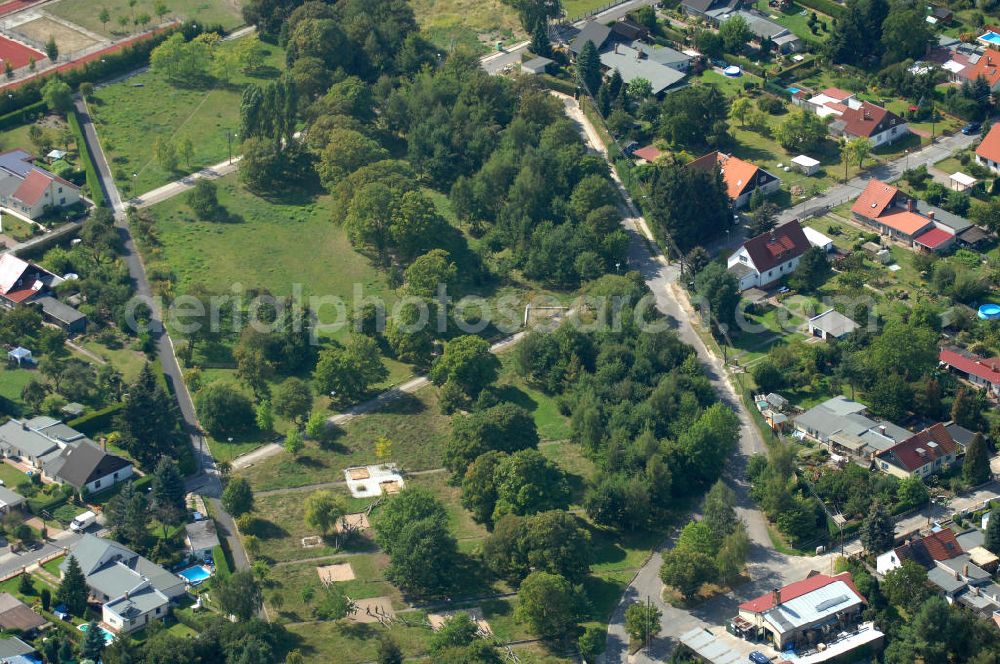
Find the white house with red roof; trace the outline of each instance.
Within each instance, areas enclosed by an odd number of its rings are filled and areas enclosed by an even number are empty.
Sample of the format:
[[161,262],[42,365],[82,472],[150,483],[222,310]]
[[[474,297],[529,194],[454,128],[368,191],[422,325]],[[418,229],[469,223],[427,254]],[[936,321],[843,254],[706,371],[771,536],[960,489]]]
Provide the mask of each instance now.
[[988,389],[995,396],[1000,396],[1000,358],[984,358],[958,347],[950,346],[939,349],[939,364],[954,370],[959,373],[971,383],[976,386]]
[[801,257],[811,246],[798,221],[794,220],[748,240],[734,253],[728,259],[728,271],[736,277],[741,291],[754,287],[766,286],[792,273],[798,265]]
[[738,209],[746,206],[754,192],[758,190],[765,196],[775,192],[780,188],[780,179],[776,176],[752,163],[731,155],[727,155],[718,151],[714,151],[699,158],[689,163],[687,167],[706,169],[719,168],[730,199],[734,208]]
[[806,578],[762,595],[739,605],[738,614],[732,625],[744,634],[768,640],[780,651],[806,651],[857,625],[866,600],[857,589],[849,571],[832,576],[814,572]]
[[821,117],[839,117],[848,107],[849,103],[856,101],[855,94],[838,88],[827,88],[808,98],[806,94],[798,94],[793,97],[793,104],[811,110]]
[[981,77],[984,79],[992,92],[1000,91],[1000,51],[991,48],[987,48],[977,61],[961,70],[959,75],[966,80],[974,82]]
[[32,157],[27,151],[17,149],[0,154],[0,204],[32,219],[40,218],[50,209],[70,206],[80,201],[80,190],[76,185],[33,164]]
[[987,134],[976,148],[976,162],[980,165],[987,168],[996,173],[1000,173],[1000,125],[993,125]]
[[924,478],[949,467],[957,461],[959,446],[942,423],[938,423],[923,430],[887,449],[876,454],[873,462],[877,469],[885,473],[903,479],[914,476]]
[[849,139],[858,138],[867,138],[873,147],[887,145],[908,135],[909,131],[906,121],[890,111],[869,102],[850,99],[845,103],[844,107],[830,124],[830,132],[836,136],[843,136]]
[[873,179],[851,207],[855,219],[871,227],[880,233],[911,244],[914,248],[941,253],[950,249],[955,242],[959,233],[969,228],[971,224],[963,219],[909,198],[900,192],[895,186]]

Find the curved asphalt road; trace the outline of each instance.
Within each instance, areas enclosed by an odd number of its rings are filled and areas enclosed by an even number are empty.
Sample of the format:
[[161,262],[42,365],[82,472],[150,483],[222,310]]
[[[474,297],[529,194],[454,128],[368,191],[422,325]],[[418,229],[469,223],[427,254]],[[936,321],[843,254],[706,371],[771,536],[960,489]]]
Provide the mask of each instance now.
[[194,406],[175,356],[173,344],[162,322],[162,313],[155,304],[143,264],[126,222],[125,206],[117,189],[84,100],[77,94],[75,104],[84,138],[96,166],[102,189],[114,212],[116,223],[123,241],[123,256],[134,284],[137,296],[147,301],[153,310],[152,332],[156,343],[157,353],[169,387],[176,399],[185,433],[190,437],[195,457],[202,472],[188,480],[188,489],[197,493],[211,503],[220,532],[226,537],[237,569],[249,569],[249,561],[238,536],[234,520],[223,508],[219,499],[222,489],[221,481],[215,461],[201,432]]

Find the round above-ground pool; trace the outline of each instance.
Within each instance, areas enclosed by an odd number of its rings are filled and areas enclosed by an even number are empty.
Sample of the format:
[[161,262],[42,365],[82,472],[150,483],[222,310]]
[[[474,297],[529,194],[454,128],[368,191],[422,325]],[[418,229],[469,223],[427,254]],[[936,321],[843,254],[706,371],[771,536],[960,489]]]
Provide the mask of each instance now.
[[738,77],[742,75],[742,71],[740,67],[735,65],[731,65],[723,69],[724,76],[733,77]]
[[978,310],[978,318],[986,320],[1000,319],[1000,305],[992,303],[988,303],[980,306]]

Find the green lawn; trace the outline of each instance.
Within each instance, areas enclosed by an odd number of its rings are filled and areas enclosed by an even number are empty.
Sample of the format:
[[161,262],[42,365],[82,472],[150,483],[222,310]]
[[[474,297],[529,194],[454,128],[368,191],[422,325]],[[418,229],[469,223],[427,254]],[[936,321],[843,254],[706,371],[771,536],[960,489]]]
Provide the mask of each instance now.
[[744,82],[752,82],[760,85],[763,81],[757,76],[744,72],[742,76],[735,78],[725,76],[711,69],[707,69],[698,76],[692,79],[695,83],[713,85],[719,88],[729,97],[736,96],[744,91]]
[[[46,11],[75,23],[94,32],[108,36],[120,36],[120,27],[117,22],[118,16],[132,17],[133,13],[137,15],[150,14],[153,24],[160,22],[154,11],[155,4],[154,0],[139,0],[133,10],[129,5],[128,0],[62,0],[46,7]],[[239,8],[239,3],[228,0],[170,0],[165,4],[172,10],[162,18],[165,22],[174,19],[187,19],[210,25],[220,24],[227,30],[244,24]],[[112,20],[105,26],[99,21],[100,9],[108,9]],[[134,30],[131,22],[126,30]]]
[[19,415],[24,406],[21,400],[21,393],[25,385],[33,378],[41,379],[37,371],[9,366],[7,362],[0,362],[0,396],[10,402],[10,409],[17,412],[7,414]]
[[413,8],[417,20],[423,32],[438,48],[449,51],[460,45],[483,53],[493,47],[497,40],[507,44],[524,39],[525,35],[516,12],[507,4],[497,0],[411,0],[410,4]]
[[610,4],[609,0],[562,0],[562,6],[567,17],[571,20],[582,17],[584,14],[605,8]]
[[82,347],[102,358],[122,372],[126,382],[131,382],[136,378],[144,365],[148,361],[145,355],[127,346],[120,348],[111,348],[92,339],[87,339],[82,342]]
[[440,413],[436,388],[427,387],[397,400],[387,407],[358,419],[346,425],[343,433],[329,449],[322,449],[312,442],[308,442],[305,450],[298,460],[284,453],[266,459],[238,472],[240,476],[246,477],[256,490],[301,486],[343,479],[342,470],[352,466],[375,463],[374,440],[385,434],[392,442],[392,460],[408,471],[440,468],[443,464],[443,452],[450,433],[450,419]]
[[[817,26],[817,34],[813,33],[808,26],[809,14],[814,10],[795,4],[787,11],[779,11],[768,6],[767,0],[757,0],[756,7],[763,12],[772,20],[788,29],[803,40],[815,44],[820,44],[828,40],[833,26],[833,20],[825,14],[816,11],[819,24],[825,21],[828,29],[825,33],[820,25]],[[807,15],[802,15],[804,10]]]
[[532,414],[541,440],[560,440],[567,439],[571,433],[569,419],[560,413],[555,399],[540,390],[528,385],[515,372],[513,354],[507,353],[501,355],[502,369],[498,387],[502,399],[515,403]]
[[[405,608],[400,592],[384,579],[384,569],[388,563],[388,557],[382,554],[350,555],[340,559],[283,566],[273,571],[265,597],[270,612],[284,622],[300,622],[314,619],[313,610],[321,596],[323,589],[316,567],[340,563],[350,563],[356,578],[350,581],[336,582],[338,588],[354,600],[388,596],[392,598],[395,610]],[[307,602],[302,596],[305,589],[311,587],[315,593],[313,599]],[[281,609],[276,609],[273,597],[281,595]]]
[[[174,86],[152,70],[97,90],[89,106],[104,150],[117,183],[127,195],[141,194],[196,170],[226,160],[229,151],[228,132],[237,132],[240,122],[240,102],[243,86],[252,81],[262,82],[239,73],[228,83],[209,88],[185,88]],[[178,147],[184,139],[192,141],[193,157],[190,163],[179,163],[178,172],[167,172],[158,165],[152,149],[157,138],[169,139]],[[277,46],[266,45],[268,71],[277,71],[283,62],[284,54]],[[238,151],[238,142],[233,140],[233,149]],[[225,43],[219,48],[228,48],[230,44]]]
[[[219,201],[237,221],[227,223],[198,221],[187,206],[185,196],[177,196],[153,207],[161,247],[154,254],[144,247],[148,269],[152,271],[170,272],[176,280],[172,295],[184,294],[195,284],[203,285],[210,292],[230,293],[230,288],[238,285],[246,290],[263,289],[277,296],[289,295],[299,289],[304,297],[340,297],[350,312],[356,285],[365,296],[380,297],[390,308],[397,298],[386,282],[385,275],[374,268],[369,260],[354,250],[341,226],[332,223],[333,201],[329,196],[318,197],[315,201],[285,204],[269,201],[248,193],[232,174],[219,180]],[[337,312],[334,306],[323,306],[319,311],[320,321],[330,323],[337,320]],[[303,260],[303,251],[307,247],[311,259]]]
[[[360,664],[376,660],[379,636],[383,634],[389,635],[401,649],[405,657],[416,658],[426,655],[430,630],[424,627],[395,625],[390,631],[377,624],[357,624],[344,621],[334,622],[315,622],[295,624],[287,628],[297,640],[295,648],[299,650],[307,664],[330,664],[332,653],[336,653],[336,661],[342,664]],[[408,619],[418,619],[420,615],[406,614]]]
[[11,465],[4,462],[0,462],[0,482],[7,487],[13,489],[19,484],[28,480],[27,475]]

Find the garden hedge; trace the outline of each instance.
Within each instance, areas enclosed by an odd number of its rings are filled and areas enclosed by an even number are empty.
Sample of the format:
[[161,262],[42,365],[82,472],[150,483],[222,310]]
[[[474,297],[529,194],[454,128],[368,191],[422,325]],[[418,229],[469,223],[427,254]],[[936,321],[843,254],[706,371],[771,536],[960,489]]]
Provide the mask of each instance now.
[[67,114],[67,120],[78,147],[80,157],[86,176],[86,182],[90,191],[90,196],[96,206],[104,208],[107,204],[98,174],[97,168],[84,137],[76,111]]

